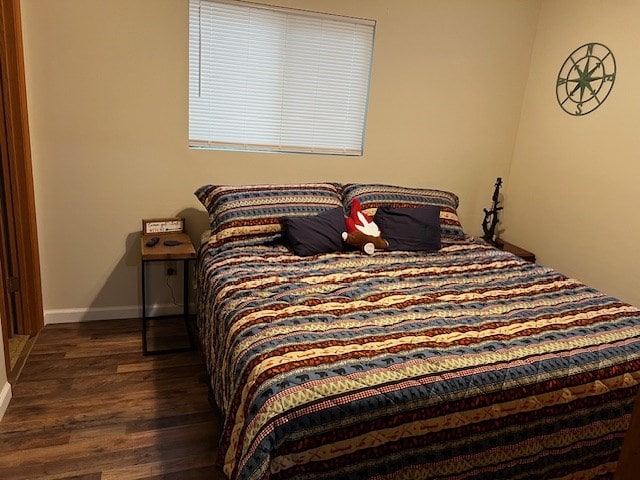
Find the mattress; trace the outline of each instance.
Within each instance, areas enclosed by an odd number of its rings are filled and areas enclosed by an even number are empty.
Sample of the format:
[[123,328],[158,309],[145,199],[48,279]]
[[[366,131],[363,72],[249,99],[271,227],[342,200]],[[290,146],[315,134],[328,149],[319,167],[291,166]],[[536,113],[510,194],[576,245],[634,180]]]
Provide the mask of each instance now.
[[607,478],[614,471],[640,378],[640,311],[556,271],[524,260],[470,236],[432,253],[396,251],[364,255],[358,252],[336,252],[299,258],[279,243],[222,247],[204,243],[198,259],[198,331],[211,380],[212,393],[224,419],[218,459],[229,479],[429,479]]

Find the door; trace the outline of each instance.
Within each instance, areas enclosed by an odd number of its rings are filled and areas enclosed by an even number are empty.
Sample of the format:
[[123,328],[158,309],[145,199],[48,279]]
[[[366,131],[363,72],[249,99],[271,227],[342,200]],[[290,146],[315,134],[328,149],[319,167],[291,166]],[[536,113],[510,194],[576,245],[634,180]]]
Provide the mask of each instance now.
[[[8,339],[17,334],[24,334],[24,328],[19,324],[16,309],[15,294],[17,274],[17,253],[15,240],[11,235],[14,230],[12,226],[15,222],[11,205],[11,191],[7,145],[7,131],[5,121],[4,99],[0,96],[0,222],[0,269],[2,280],[2,308],[0,313],[3,323],[3,332]],[[2,85],[2,75],[0,75],[0,88]],[[2,71],[2,64],[0,60],[0,74]]]
[[5,367],[11,381],[7,338],[15,333],[33,335],[43,327],[43,309],[33,186],[24,71],[19,0],[0,0],[0,205],[2,212],[0,216],[0,320],[5,353]]

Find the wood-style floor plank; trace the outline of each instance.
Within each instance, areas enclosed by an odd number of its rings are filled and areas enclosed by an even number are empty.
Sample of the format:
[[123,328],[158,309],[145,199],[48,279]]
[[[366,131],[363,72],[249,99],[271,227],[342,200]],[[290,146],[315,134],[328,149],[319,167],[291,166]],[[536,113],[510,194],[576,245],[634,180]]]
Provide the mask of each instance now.
[[215,464],[220,428],[219,421],[208,401],[207,378],[202,357],[198,352],[143,356],[141,352],[140,322],[131,319],[46,326],[40,333],[18,380],[13,387],[13,398],[0,424],[0,479],[25,480],[67,480],[200,479],[221,480],[225,478]]

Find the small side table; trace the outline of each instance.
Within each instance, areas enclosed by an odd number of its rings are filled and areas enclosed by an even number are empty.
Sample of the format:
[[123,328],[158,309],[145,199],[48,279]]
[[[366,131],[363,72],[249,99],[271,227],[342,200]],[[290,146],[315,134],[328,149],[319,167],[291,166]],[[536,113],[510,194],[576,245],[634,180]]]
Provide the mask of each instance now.
[[[189,307],[189,273],[189,261],[196,258],[195,248],[189,236],[185,233],[162,233],[158,234],[141,234],[141,241],[142,296],[142,333],[143,355],[193,350],[193,343],[188,325]],[[183,260],[183,316],[189,343],[187,347],[163,349],[150,351],[147,345],[147,323],[149,319],[147,315],[146,302],[146,263],[161,261],[178,261]],[[147,241],[157,235],[160,239],[158,243],[151,247],[146,245]],[[166,240],[181,242],[172,246],[165,245]]]
[[536,262],[536,258],[535,254],[520,247],[510,243],[498,238],[495,243],[497,247],[501,250],[509,252],[529,262],[534,263]]

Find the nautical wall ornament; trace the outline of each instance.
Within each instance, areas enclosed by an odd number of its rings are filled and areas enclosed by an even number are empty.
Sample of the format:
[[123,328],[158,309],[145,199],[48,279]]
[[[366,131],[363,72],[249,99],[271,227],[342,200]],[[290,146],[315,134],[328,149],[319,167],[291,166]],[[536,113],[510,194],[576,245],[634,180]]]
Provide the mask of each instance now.
[[564,62],[558,74],[556,90],[557,99],[561,108],[570,115],[579,116],[592,112],[601,105],[608,96],[614,84],[616,73],[616,64],[614,56],[610,49],[603,44],[594,42],[583,45],[574,50]]

